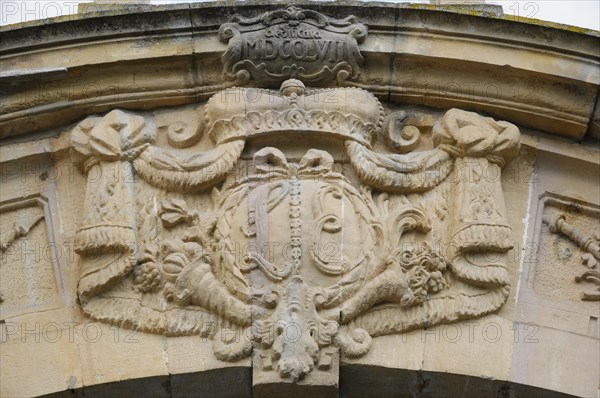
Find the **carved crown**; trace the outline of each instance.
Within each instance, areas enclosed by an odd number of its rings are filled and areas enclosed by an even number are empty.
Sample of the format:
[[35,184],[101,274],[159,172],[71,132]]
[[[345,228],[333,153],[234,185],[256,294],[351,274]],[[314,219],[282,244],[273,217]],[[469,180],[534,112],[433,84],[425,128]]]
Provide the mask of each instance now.
[[356,88],[336,88],[307,90],[300,80],[290,79],[283,82],[279,91],[253,88],[229,88],[215,95],[208,101],[206,109],[206,124],[210,137],[218,144],[242,138],[277,133],[285,134],[310,133],[333,135],[356,141],[368,146],[373,136],[381,128],[383,121],[383,109],[379,101],[368,91]]

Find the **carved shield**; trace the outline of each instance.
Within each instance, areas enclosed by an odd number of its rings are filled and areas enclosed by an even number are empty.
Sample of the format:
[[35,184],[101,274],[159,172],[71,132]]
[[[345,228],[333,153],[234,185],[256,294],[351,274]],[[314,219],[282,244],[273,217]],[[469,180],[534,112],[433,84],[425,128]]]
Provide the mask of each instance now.
[[[219,277],[232,293],[244,299],[248,291],[277,290],[276,285],[293,274],[298,275],[310,286],[322,288],[325,295],[324,308],[339,304],[344,297],[354,294],[372,270],[369,265],[381,250],[383,243],[383,228],[374,216],[372,200],[348,182],[346,178],[333,170],[333,160],[327,152],[310,149],[298,164],[290,165],[278,149],[266,148],[256,153],[253,175],[230,186],[221,193],[219,208],[223,211],[217,223],[215,235],[218,241],[221,270]],[[343,294],[339,287],[344,284]]]

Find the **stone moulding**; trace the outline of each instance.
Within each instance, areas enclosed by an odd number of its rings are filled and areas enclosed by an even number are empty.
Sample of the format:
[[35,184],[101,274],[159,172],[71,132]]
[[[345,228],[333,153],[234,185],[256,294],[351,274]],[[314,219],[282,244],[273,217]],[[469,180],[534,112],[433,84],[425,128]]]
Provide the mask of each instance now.
[[[347,48],[358,49],[345,84],[362,87],[392,102],[431,106],[441,109],[459,108],[488,113],[496,118],[577,140],[599,136],[597,93],[600,80],[597,32],[540,23],[456,8],[393,4],[354,3],[341,5],[300,2],[295,5],[308,13],[304,23],[336,25],[331,15],[354,15],[369,32],[363,42],[363,32]],[[19,26],[2,27],[0,56],[8,71],[0,76],[4,93],[0,114],[0,137],[9,137],[73,123],[95,113],[105,113],[115,108],[144,109],[203,101],[224,88],[221,58],[228,53],[227,60],[237,59],[229,49],[236,47],[233,36],[227,43],[221,41],[217,27],[228,23],[243,29],[252,27],[254,34],[267,28],[263,22],[240,26],[241,21],[260,19],[263,13],[286,12],[279,3],[245,2],[235,6],[235,12],[244,17],[235,22],[223,11],[221,2],[163,7],[122,8],[119,12],[87,13],[46,25],[33,22]],[[272,89],[293,74],[267,62],[269,67],[252,73],[275,73],[277,78],[263,77]],[[111,71],[110,77],[99,78],[108,67]],[[310,66],[304,65],[305,73],[314,73]],[[280,26],[278,17],[267,22]],[[241,61],[226,64],[232,68]],[[35,65],[52,65],[47,68]]]

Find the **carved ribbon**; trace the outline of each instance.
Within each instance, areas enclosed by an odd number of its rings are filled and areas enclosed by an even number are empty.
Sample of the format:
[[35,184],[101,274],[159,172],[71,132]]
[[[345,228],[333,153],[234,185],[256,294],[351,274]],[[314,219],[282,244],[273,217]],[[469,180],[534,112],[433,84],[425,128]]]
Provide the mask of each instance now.
[[496,121],[492,118],[480,116],[476,113],[451,108],[433,127],[433,137],[434,145],[456,157],[482,157],[503,167],[505,162],[518,154],[520,147],[519,139],[520,135],[518,128],[514,125],[505,121]]

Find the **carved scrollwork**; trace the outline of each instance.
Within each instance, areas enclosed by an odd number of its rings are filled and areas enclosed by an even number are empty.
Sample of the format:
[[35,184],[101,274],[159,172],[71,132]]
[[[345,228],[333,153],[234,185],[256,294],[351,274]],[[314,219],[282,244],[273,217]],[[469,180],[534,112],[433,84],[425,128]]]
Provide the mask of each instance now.
[[402,153],[410,152],[417,147],[421,140],[421,132],[419,127],[427,127],[431,128],[432,124],[427,126],[429,120],[434,120],[430,115],[426,116],[421,114],[419,119],[415,115],[409,114],[405,111],[397,111],[389,115],[384,126],[383,135],[388,145],[394,149]]
[[285,9],[268,12],[249,19],[239,16],[234,16],[231,22],[222,25],[219,30],[220,41],[228,43],[228,48],[222,57],[225,79],[236,80],[241,86],[252,80],[268,83],[280,83],[293,77],[312,84],[325,84],[331,81],[343,81],[355,79],[359,76],[363,59],[358,48],[358,43],[363,41],[367,34],[367,28],[352,16],[339,20],[330,18],[318,12],[291,6]]
[[[44,221],[45,216],[43,210],[45,203],[41,198],[29,198],[20,202],[10,201],[7,203],[0,203],[0,223],[2,227],[0,230],[0,259],[1,257],[0,267],[3,267],[3,278],[11,277],[7,270],[7,258],[13,249],[18,250],[18,240],[27,237],[35,227]],[[6,292],[3,288],[0,292],[0,304],[8,304],[8,307],[15,307],[14,298],[14,292],[8,300],[5,296]],[[6,317],[7,307],[3,307],[0,311]],[[5,219],[5,215],[11,215]]]
[[20,219],[12,224],[11,228],[5,229],[0,237],[0,253],[4,252],[11,246],[13,242],[22,237],[26,236],[33,227],[43,220],[43,215],[34,215],[24,219]]
[[367,331],[357,328],[349,331],[350,332],[343,331],[338,334],[340,345],[345,355],[350,358],[355,358],[363,356],[370,350],[372,342],[372,338]]
[[189,125],[188,123],[180,121],[170,124],[167,128],[167,137],[170,145],[176,148],[186,148],[195,145],[200,139],[202,135],[202,131],[203,127],[201,123],[201,119],[198,119],[198,124]]

